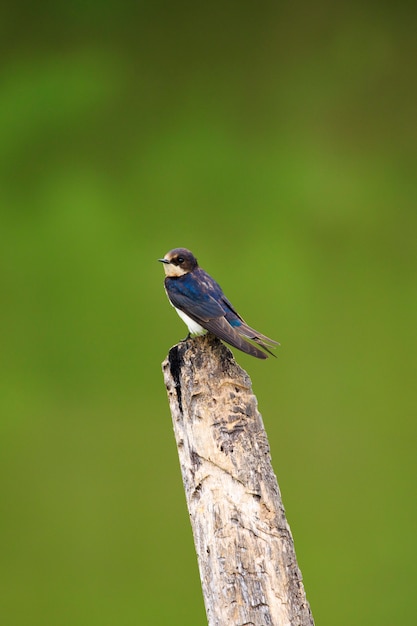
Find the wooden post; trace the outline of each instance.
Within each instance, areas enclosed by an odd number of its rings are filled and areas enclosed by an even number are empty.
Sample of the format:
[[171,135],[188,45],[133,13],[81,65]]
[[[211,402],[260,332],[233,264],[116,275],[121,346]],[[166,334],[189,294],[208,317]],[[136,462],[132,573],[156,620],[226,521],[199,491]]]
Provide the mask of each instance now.
[[213,335],[208,335],[184,341],[173,347],[163,364],[164,378],[167,389],[188,508],[192,526],[209,626],[314,626],[295,555],[293,540],[286,518],[277,481],[272,468],[268,442],[249,376],[236,363],[229,349]]

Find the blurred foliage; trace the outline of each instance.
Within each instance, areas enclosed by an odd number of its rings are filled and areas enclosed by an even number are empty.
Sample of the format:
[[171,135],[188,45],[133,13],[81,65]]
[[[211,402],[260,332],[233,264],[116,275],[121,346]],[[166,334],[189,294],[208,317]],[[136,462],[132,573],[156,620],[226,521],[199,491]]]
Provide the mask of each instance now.
[[169,348],[187,333],[166,300],[158,258],[177,245],[191,248],[251,325],[282,342],[277,361],[259,362],[238,352],[235,356],[251,376],[269,436],[273,458],[313,613],[320,626],[407,623],[413,620],[416,571],[415,497],[417,255],[415,5],[407,2],[220,3],[108,2],[16,3],[3,6],[0,24],[2,65],[0,87],[0,279],[1,283],[0,422],[0,613],[6,626],[206,624],[197,568],[160,366]]

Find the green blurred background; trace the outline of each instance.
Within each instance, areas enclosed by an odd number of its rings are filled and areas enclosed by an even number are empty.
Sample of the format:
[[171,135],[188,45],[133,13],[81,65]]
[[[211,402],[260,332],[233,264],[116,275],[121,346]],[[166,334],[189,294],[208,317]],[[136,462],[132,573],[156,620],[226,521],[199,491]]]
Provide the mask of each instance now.
[[313,614],[319,626],[406,624],[415,620],[416,560],[416,434],[417,278],[415,5],[407,2],[242,2],[222,3],[108,2],[9,3],[3,6],[0,24],[2,69],[0,87],[1,324],[0,421],[0,616],[6,626],[202,625],[207,623],[160,364],[171,346],[187,332],[166,300],[159,257],[175,246],[189,246],[250,323],[282,343],[277,360],[262,362],[237,352],[236,358],[251,376],[270,441],[272,455]]

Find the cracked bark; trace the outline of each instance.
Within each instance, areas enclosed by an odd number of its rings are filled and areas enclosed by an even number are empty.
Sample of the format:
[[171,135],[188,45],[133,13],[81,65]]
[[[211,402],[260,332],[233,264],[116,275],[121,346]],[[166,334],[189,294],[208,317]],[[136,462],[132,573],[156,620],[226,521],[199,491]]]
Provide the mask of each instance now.
[[229,349],[212,334],[184,341],[173,347],[163,364],[164,378],[167,389],[188,508],[192,526],[209,626],[314,626],[296,559],[291,531],[287,522],[278,485],[271,463],[268,441],[249,377],[236,363]]

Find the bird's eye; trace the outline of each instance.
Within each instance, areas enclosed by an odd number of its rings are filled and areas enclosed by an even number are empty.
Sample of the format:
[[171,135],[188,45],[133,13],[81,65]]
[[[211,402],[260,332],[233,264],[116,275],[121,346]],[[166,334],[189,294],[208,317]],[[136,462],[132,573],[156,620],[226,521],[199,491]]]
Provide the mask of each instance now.
[[184,262],[184,258],[180,256],[177,258],[177,262],[180,264]]

